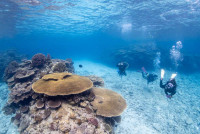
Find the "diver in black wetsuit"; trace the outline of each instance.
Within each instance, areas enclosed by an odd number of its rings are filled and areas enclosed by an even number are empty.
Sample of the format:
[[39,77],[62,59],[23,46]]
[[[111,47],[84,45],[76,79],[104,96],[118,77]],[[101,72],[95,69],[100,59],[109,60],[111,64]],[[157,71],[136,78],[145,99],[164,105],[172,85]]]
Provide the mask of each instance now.
[[119,62],[117,65],[118,69],[118,73],[120,76],[124,76],[122,75],[126,76],[127,74],[126,75],[126,70],[129,66],[130,65],[126,62]]
[[151,81],[152,82],[156,80],[158,76],[157,75],[152,73],[152,74],[146,72],[145,68],[143,66],[142,68],[142,75],[144,79],[147,79],[147,83],[148,85]]
[[169,82],[168,80],[166,84],[163,84],[163,80],[161,77],[160,82],[160,87],[163,88],[168,99],[169,97],[171,99],[174,94],[176,93],[176,89],[177,85],[175,79],[170,79]]
[[80,68],[82,68],[84,66],[80,64],[79,67]]

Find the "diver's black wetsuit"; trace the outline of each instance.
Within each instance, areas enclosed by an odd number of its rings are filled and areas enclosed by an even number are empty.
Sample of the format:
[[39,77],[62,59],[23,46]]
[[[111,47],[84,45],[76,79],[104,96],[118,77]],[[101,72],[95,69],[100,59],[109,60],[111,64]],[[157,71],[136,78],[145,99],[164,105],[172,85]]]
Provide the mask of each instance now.
[[128,68],[129,64],[125,62],[121,62],[117,64],[118,70],[119,68],[118,72],[120,76],[121,76],[125,75],[126,77],[126,69]]
[[[166,95],[170,95],[172,97],[176,92],[176,85],[177,87],[175,80],[174,79],[170,81],[169,81],[165,84],[163,84],[163,80],[161,78],[160,83],[160,87],[164,89]],[[171,84],[174,86],[170,88],[169,87],[169,86],[167,85]]]
[[148,85],[151,81],[152,82],[156,80],[158,76],[155,74],[151,74],[144,72],[142,72],[142,75],[144,79],[147,79],[147,83]]

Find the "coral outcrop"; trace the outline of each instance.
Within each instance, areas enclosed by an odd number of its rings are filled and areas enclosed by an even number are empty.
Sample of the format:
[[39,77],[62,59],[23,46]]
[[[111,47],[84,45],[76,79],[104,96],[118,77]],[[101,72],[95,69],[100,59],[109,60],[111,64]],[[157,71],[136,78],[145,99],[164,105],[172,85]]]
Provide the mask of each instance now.
[[35,67],[43,67],[41,66],[45,65],[46,61],[46,58],[44,54],[39,53],[39,54],[34,55],[32,58],[32,66]]
[[54,73],[55,72],[59,72],[60,73],[65,71],[66,69],[66,64],[61,62],[57,63],[53,68]]
[[85,76],[88,77],[93,83],[94,87],[104,87],[104,80],[100,77],[93,75],[89,75],[91,76]]
[[37,93],[43,93],[50,96],[64,95],[77,94],[85,91],[89,89],[93,86],[93,84],[89,79],[89,78],[81,76],[75,75],[70,74],[72,73],[52,73],[54,74],[49,74],[42,77],[43,78],[39,80],[32,85],[32,89]]
[[[84,77],[73,74],[74,71],[72,59],[62,60],[49,58],[42,66],[33,66],[33,62],[29,60],[25,60],[12,68],[16,71],[11,71],[12,75],[6,75],[6,81],[9,86],[10,92],[9,100],[4,108],[5,114],[10,114],[15,113],[15,115],[12,119],[13,123],[18,127],[18,131],[22,134],[36,134],[40,133],[57,134],[113,134],[113,126],[115,123],[113,116],[119,116],[126,107],[126,102],[120,95],[110,90],[99,88],[94,88],[97,86],[103,86],[104,84],[103,80],[99,77],[95,76]],[[59,73],[58,69],[55,74],[55,68],[60,62],[65,68]],[[105,108],[105,106],[111,107],[113,111],[109,108]],[[99,100],[100,96],[103,100]],[[100,111],[104,111],[103,115]]]
[[49,100],[47,103],[47,107],[50,108],[57,108],[61,106],[61,101],[59,100]]
[[124,100],[122,96],[115,92],[111,90],[99,88],[92,88],[91,91],[92,92],[94,93],[95,97],[94,101],[92,103],[93,107],[98,111],[96,111],[97,115],[100,115],[106,117],[111,117],[118,116],[123,112],[127,105],[126,106],[126,101]]
[[18,67],[19,66],[17,62],[15,61],[11,61],[13,62],[10,62],[4,72],[5,76],[3,77],[8,78],[14,75],[15,74]]
[[[57,64],[58,63],[64,63],[64,64],[69,61],[67,61],[58,59],[52,59],[44,58],[49,60],[47,61],[49,62],[43,62],[45,63],[42,67],[38,68],[39,67],[33,67],[33,64],[31,60],[24,60],[20,63],[18,63],[15,61],[11,62],[6,69],[4,74],[5,78],[5,80],[7,83],[11,91],[8,103],[9,105],[21,103],[19,102],[22,101],[29,99],[30,97],[34,97],[36,96],[33,91],[32,88],[32,84],[39,79],[45,75],[51,73],[53,73],[53,66]],[[69,68],[66,67],[66,69],[65,71],[68,72],[67,70],[68,70],[72,71],[68,73],[73,73],[74,71],[74,67],[72,66],[68,66]]]
[[15,72],[16,67],[17,69],[18,63],[16,62],[19,62],[27,57],[23,55],[20,55],[19,52],[18,54],[16,50],[8,50],[4,52],[0,52],[0,81],[2,78],[5,71],[5,74],[9,75],[7,76],[3,76],[6,77],[10,77],[10,75],[12,76]]
[[58,59],[54,59],[54,64],[52,64],[52,68],[54,73],[69,72],[74,73],[74,68],[73,64],[74,64],[72,60],[70,59],[62,60]]
[[36,104],[36,108],[39,109],[43,108],[44,106],[44,102],[41,100],[37,100]]
[[[30,121],[29,125],[23,132],[23,134],[29,134],[46,133],[55,134],[53,133],[60,134],[85,134],[83,133],[92,134],[104,134],[109,133],[105,128],[106,124],[103,118],[102,117],[98,117],[93,113],[89,113],[83,108],[76,106],[71,105],[65,102],[63,102],[61,106],[58,110],[51,110],[51,111],[50,115],[49,112],[45,111],[44,109],[39,111],[36,113],[34,110],[34,106],[35,105],[31,106],[31,110],[29,114],[34,115],[35,115]],[[49,114],[48,118],[45,114]],[[25,117],[28,118],[28,117],[29,116]]]

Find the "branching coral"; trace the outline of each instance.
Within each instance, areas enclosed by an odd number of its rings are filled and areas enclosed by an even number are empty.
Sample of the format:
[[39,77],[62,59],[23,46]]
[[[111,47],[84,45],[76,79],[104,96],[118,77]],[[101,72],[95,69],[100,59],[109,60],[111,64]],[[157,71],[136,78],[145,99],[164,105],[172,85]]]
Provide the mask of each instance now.
[[44,66],[45,62],[46,64],[46,59],[45,55],[44,55],[40,53],[35,55],[32,57],[32,66],[35,67],[40,67]]

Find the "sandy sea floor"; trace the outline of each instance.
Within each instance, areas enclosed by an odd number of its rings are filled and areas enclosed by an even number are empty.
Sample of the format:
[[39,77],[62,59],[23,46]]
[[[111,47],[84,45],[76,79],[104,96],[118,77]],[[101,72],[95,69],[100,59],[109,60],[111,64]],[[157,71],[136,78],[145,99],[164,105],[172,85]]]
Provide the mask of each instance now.
[[4,115],[3,111],[2,110],[2,109],[6,103],[8,98],[8,95],[9,91],[6,83],[0,82],[0,93],[1,91],[0,98],[0,134],[18,134],[17,129],[17,128],[13,123],[12,125],[11,120],[12,116],[15,116],[13,115],[7,115],[9,116]]
[[[103,78],[105,82],[105,87],[113,90],[119,93],[127,100],[128,106],[126,110],[122,115],[122,121],[116,128],[116,134],[196,134],[200,133],[200,83],[200,74],[186,75],[182,74],[178,74],[176,79],[178,85],[177,92],[171,100],[166,98],[163,90],[159,86],[159,80],[156,81],[147,85],[146,81],[142,77],[141,73],[134,71],[127,71],[127,76],[121,79],[117,73],[117,69],[107,67],[101,64],[85,61],[75,61],[76,73],[80,75],[95,75],[99,76]],[[168,80],[172,72],[166,71],[166,75],[164,80]],[[78,68],[78,64],[82,64],[84,68]],[[160,70],[154,72],[160,76]]]
[[[86,61],[75,61],[75,69],[77,74],[82,75],[96,75],[101,77],[104,79],[106,88],[111,89],[121,94],[127,101],[128,106],[122,115],[122,121],[115,129],[116,134],[200,134],[200,83],[200,74],[186,75],[182,74],[178,74],[176,79],[178,85],[177,92],[171,100],[166,98],[163,90],[159,86],[159,80],[151,84],[147,85],[146,81],[142,78],[141,73],[134,71],[127,71],[127,76],[121,79],[117,73],[117,69],[108,67],[104,65],[92,62]],[[5,116],[0,110],[0,134],[17,134],[16,128],[10,121],[11,116]],[[7,100],[8,89],[5,83],[0,83],[1,96],[0,97],[0,108],[2,109]],[[171,72],[166,71],[166,75],[165,80],[170,77]],[[83,69],[78,67],[79,63],[83,65]],[[158,70],[157,74],[160,75]]]

